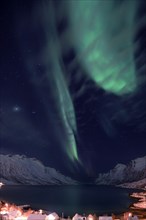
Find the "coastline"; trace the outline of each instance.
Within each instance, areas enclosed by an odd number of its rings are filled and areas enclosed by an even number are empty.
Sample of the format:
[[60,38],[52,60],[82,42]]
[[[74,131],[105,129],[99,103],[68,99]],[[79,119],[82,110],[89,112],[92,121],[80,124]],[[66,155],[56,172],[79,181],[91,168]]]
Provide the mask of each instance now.
[[[29,205],[25,205],[17,206],[18,205],[7,203],[9,202],[0,201],[0,219],[5,219],[22,220],[26,220],[30,217],[28,216],[36,216],[38,220],[40,216],[40,219],[49,220],[78,220],[76,219],[84,220],[82,219],[89,220],[101,220],[99,219],[106,220],[134,220],[134,216],[135,217],[138,219],[145,220],[146,218],[146,209],[144,210],[138,209],[132,209],[132,207],[128,208],[130,209],[126,211],[118,214],[112,214],[114,213],[108,214],[97,215],[96,213],[92,213],[88,215],[80,215],[76,213],[72,216],[64,216],[63,212],[61,217],[56,213],[54,212],[52,213],[48,211],[44,210],[41,209],[37,210],[32,209]],[[48,217],[51,216],[50,218]],[[10,219],[9,217],[10,215]],[[54,219],[53,217],[54,215]]]
[[[128,220],[123,218],[124,214],[125,213],[129,213],[130,211],[133,215],[137,215],[140,219],[146,219],[146,213],[145,209],[143,210],[136,207],[134,207],[134,204],[139,202],[141,198],[137,198],[138,193],[141,193],[139,189],[126,189],[125,193],[120,187],[112,187],[107,188],[111,190],[110,194],[114,196],[119,193],[123,193],[122,194],[125,198],[126,194],[131,200],[131,201],[127,207],[128,208],[122,208],[121,211],[115,208],[114,210],[110,209],[109,209],[108,213],[107,211],[99,211],[99,207],[98,205],[102,200],[100,202],[100,198],[106,199],[105,196],[106,196],[106,186],[102,188],[102,187],[99,187],[99,191],[95,192],[96,186],[92,187],[91,186],[92,192],[98,196],[99,203],[95,204],[97,209],[95,211],[94,207],[96,207],[91,204],[89,210],[93,210],[91,212],[86,211],[87,206],[84,206],[84,211],[79,212],[75,207],[76,207],[78,208],[78,201],[74,202],[75,206],[71,214],[69,210],[63,208],[66,207],[62,205],[62,199],[59,199],[60,194],[58,194],[58,189],[62,191],[63,189],[64,193],[60,195],[64,195],[65,200],[67,199],[66,197],[70,191],[68,191],[70,187],[51,186],[51,188],[46,186],[41,188],[37,186],[33,187],[33,186],[21,187],[23,188],[16,186],[13,187],[8,185],[3,188],[1,192],[5,192],[4,193],[3,195],[10,195],[9,198],[4,196],[0,198],[4,198],[5,204],[6,203],[10,202],[12,205],[13,201],[15,205],[16,206],[20,207],[21,204],[30,204],[30,206],[29,206],[33,212],[38,212],[38,210],[42,209],[44,213],[48,213],[52,211],[56,211],[59,215],[60,216],[63,210],[64,212],[64,218],[68,218],[68,215],[73,217],[76,213],[76,212],[81,214],[83,214],[85,210],[85,215],[88,216],[90,212],[92,215],[96,214],[98,216],[102,216],[106,214],[106,215],[111,216],[113,212],[115,217],[115,219],[119,218],[122,220]],[[82,198],[83,194],[81,193],[86,193],[86,198],[90,199],[89,198],[89,193],[91,193],[90,189],[87,195],[87,191],[90,187],[85,187],[84,189],[83,185],[78,187],[76,188],[78,189],[74,189],[74,186],[71,186],[71,191],[72,189],[76,190],[71,195],[76,197],[80,195]],[[48,206],[44,207],[41,202],[41,200],[44,204],[44,199],[45,199],[44,195],[46,195],[46,197],[50,196],[49,200],[46,200],[46,202],[50,200],[53,194],[54,197],[54,193],[55,191],[55,197],[57,201],[58,206],[61,206],[60,211],[58,211],[56,206],[51,206],[52,204],[52,199],[48,205]],[[39,203],[38,203],[34,200],[36,203],[31,202],[27,196],[28,195],[33,197],[36,195],[38,200],[38,196],[41,195]],[[98,192],[102,190],[100,189],[103,189],[105,192],[102,196],[103,197],[99,197]],[[20,196],[23,195],[25,197],[20,200],[19,200],[16,194],[17,192]],[[74,193],[79,190],[78,194],[76,195]],[[120,190],[113,191],[114,188],[118,189]],[[110,208],[110,200],[107,201],[109,201],[109,205],[108,205]],[[33,188],[35,191],[32,193]],[[80,191],[81,188],[84,191]],[[137,191],[135,195],[134,191]],[[69,198],[73,199],[73,196]],[[53,193],[52,190],[55,190]],[[47,189],[49,189],[48,193]],[[52,192],[51,196],[50,192]],[[37,206],[34,205],[37,204]],[[131,196],[134,195],[136,196]],[[91,199],[89,202],[90,203]],[[50,208],[53,207],[55,208]]]

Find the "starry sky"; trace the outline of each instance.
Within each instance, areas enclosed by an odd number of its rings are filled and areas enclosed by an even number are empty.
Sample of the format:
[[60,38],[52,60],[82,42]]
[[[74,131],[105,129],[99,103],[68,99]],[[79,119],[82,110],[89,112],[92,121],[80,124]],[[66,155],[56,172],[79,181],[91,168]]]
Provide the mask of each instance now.
[[0,133],[0,154],[23,154],[29,157],[35,157],[40,160],[47,166],[53,167],[62,173],[76,178],[95,178],[99,172],[105,172],[112,168],[118,163],[126,163],[135,158],[146,155],[146,92],[145,39],[146,35],[145,28],[146,23],[144,17],[146,9],[145,1],[130,0],[124,1],[117,1],[113,0],[107,1],[74,0],[66,1],[33,0],[27,1],[16,0],[12,1],[3,1],[0,8]]

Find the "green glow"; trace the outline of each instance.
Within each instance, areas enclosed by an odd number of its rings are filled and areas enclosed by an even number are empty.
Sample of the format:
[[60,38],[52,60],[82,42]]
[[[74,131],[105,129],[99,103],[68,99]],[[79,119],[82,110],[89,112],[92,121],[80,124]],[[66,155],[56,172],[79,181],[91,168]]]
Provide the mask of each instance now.
[[[56,127],[56,135],[58,132],[58,140],[60,141],[60,145],[64,151],[73,162],[77,160],[78,162],[78,156],[76,142],[74,134],[76,134],[77,130],[75,114],[73,103],[70,95],[66,80],[63,74],[60,64],[59,55],[60,57],[60,49],[58,40],[57,33],[55,33],[56,29],[54,29],[50,38],[47,43],[45,49],[44,47],[43,60],[46,60],[46,66],[48,66],[47,70],[47,74],[49,83],[56,105],[56,109],[57,113],[56,117],[58,117],[59,121],[57,126]],[[46,19],[50,21],[52,26],[52,28],[57,26],[56,25],[53,14],[53,9],[50,4],[47,13],[44,13],[46,9],[46,5],[43,9],[41,17],[43,15],[44,15],[44,19]],[[49,68],[49,64],[50,62],[53,67],[52,71],[51,72]],[[50,27],[46,26],[46,30],[50,31]],[[48,17],[50,13],[51,17]]]
[[[50,121],[50,115],[52,116],[53,126],[53,130],[55,134],[58,144],[67,155],[73,162],[78,160],[77,146],[76,145],[75,134],[77,134],[77,131],[75,115],[73,103],[71,98],[65,77],[64,77],[62,68],[60,64],[60,60],[61,53],[59,43],[58,36],[56,32],[56,24],[52,2],[53,1],[46,1],[44,4],[43,0],[41,5],[37,0],[34,9],[31,21],[33,25],[34,31],[36,27],[42,27],[43,32],[42,33],[44,41],[44,45],[32,57],[30,53],[29,60],[27,57],[27,65],[32,75],[32,81],[38,86],[40,90],[44,91],[46,87],[50,89],[49,90],[50,94],[42,92],[42,93],[46,98],[51,96],[52,104],[51,111],[47,102],[46,104],[46,112]],[[42,77],[36,77],[36,65],[39,61],[45,69],[45,74],[42,74]]]
[[87,73],[96,83],[106,90],[114,93],[118,95],[126,94],[134,91],[137,87],[137,81],[135,72],[134,57],[133,59],[135,47],[133,41],[134,35],[136,28],[134,17],[136,12],[137,6],[137,0],[132,0],[124,1],[120,5],[116,5],[116,1],[112,0],[103,1],[99,0],[94,1],[90,0],[79,0],[77,1],[71,0],[68,1],[70,21],[74,45],[79,53],[78,58],[82,64],[86,67]]
[[60,117],[63,123],[62,124],[63,127],[65,131],[66,136],[61,138],[63,139],[62,141],[64,150],[65,150],[69,158],[73,161],[77,160],[78,162],[79,160],[77,150],[76,142],[75,139],[74,132],[77,133],[77,129],[75,115],[73,104],[68,90],[66,82],[62,73],[61,70],[60,66],[57,60],[56,58],[55,71],[54,73],[56,85],[56,99],[58,96],[58,106]]
[[69,146],[66,146],[66,150],[69,157],[72,161],[76,161],[75,160],[79,161],[77,150],[77,148],[75,140],[73,134],[71,138],[72,138],[72,144],[71,142]]

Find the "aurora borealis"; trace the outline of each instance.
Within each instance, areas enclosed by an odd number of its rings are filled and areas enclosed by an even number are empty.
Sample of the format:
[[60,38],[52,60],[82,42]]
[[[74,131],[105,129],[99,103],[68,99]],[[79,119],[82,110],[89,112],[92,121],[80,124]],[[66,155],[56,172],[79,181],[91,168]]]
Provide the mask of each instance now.
[[[60,55],[58,38],[55,26],[54,16],[52,3],[48,1],[41,3],[36,3],[34,6],[34,11],[31,12],[32,22],[31,27],[27,26],[29,22],[27,17],[24,14],[25,20],[21,20],[18,28],[22,31],[18,34],[18,38],[20,41],[20,48],[27,48],[31,47],[32,53],[28,56],[26,58],[24,54],[25,63],[28,71],[30,75],[30,79],[35,87],[38,94],[44,97],[45,101],[47,118],[50,118],[50,115],[47,98],[48,99],[50,93],[52,97],[50,98],[54,101],[51,104],[51,108],[53,109],[53,113],[52,117],[56,118],[52,123],[52,127],[62,149],[68,156],[70,160],[75,161],[73,160],[79,161],[77,150],[75,138],[74,136],[77,132],[76,124],[76,120],[72,100],[69,92],[67,83],[65,77],[62,73],[62,69],[60,63],[58,59]],[[35,53],[34,50],[33,45],[29,45],[30,43],[30,35],[32,32],[36,32],[41,27],[43,31],[43,36],[41,37],[45,40],[42,43],[43,46],[37,46]],[[38,74],[37,66],[38,66],[42,69],[41,74]],[[26,43],[23,46],[21,43],[22,41]],[[49,90],[47,95],[46,90]],[[38,26],[35,26],[37,22]],[[23,21],[23,26],[21,25]],[[25,33],[27,35],[24,37]]]
[[117,4],[114,0],[106,1],[77,1],[72,0],[68,2],[70,10],[69,12],[70,16],[72,33],[73,33],[74,43],[78,51],[78,55],[79,59],[82,63],[87,69],[87,73],[91,79],[93,79],[98,85],[102,87],[106,90],[114,93],[119,95],[129,93],[134,91],[137,87],[137,83],[135,70],[134,55],[136,45],[134,41],[134,37],[136,30],[138,27],[138,23],[135,18],[137,10],[138,2],[134,0],[132,1],[124,1]]
[[146,5],[143,1],[133,0],[102,0],[68,0],[56,1],[48,0],[28,1],[30,2],[14,0],[13,3],[3,3],[1,10],[1,41],[2,45],[1,54],[2,64],[0,68],[1,76],[1,123],[0,127],[1,153],[10,154],[24,154],[30,157],[36,157],[45,164],[69,175],[75,175],[89,177],[96,176],[98,172],[105,171],[119,162],[127,163],[132,159],[144,155],[146,142],[145,134],[146,124],[145,106],[146,94],[145,88],[146,82],[145,53],[144,48],[145,40],[145,24],[144,13]]

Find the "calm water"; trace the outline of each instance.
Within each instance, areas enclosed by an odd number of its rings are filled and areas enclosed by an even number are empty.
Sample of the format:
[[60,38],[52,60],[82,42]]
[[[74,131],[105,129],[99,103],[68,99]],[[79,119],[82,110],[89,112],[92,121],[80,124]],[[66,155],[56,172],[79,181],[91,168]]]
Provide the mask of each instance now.
[[132,190],[116,188],[114,187],[86,185],[81,186],[4,186],[0,191],[0,200],[3,200],[17,204],[17,205],[28,204],[37,209],[44,209],[50,211],[54,211],[61,215],[62,211],[65,216],[71,215],[72,217],[76,213],[83,214],[83,213],[87,214],[92,213],[100,214],[121,212],[126,210],[133,201],[129,198],[129,194]]

